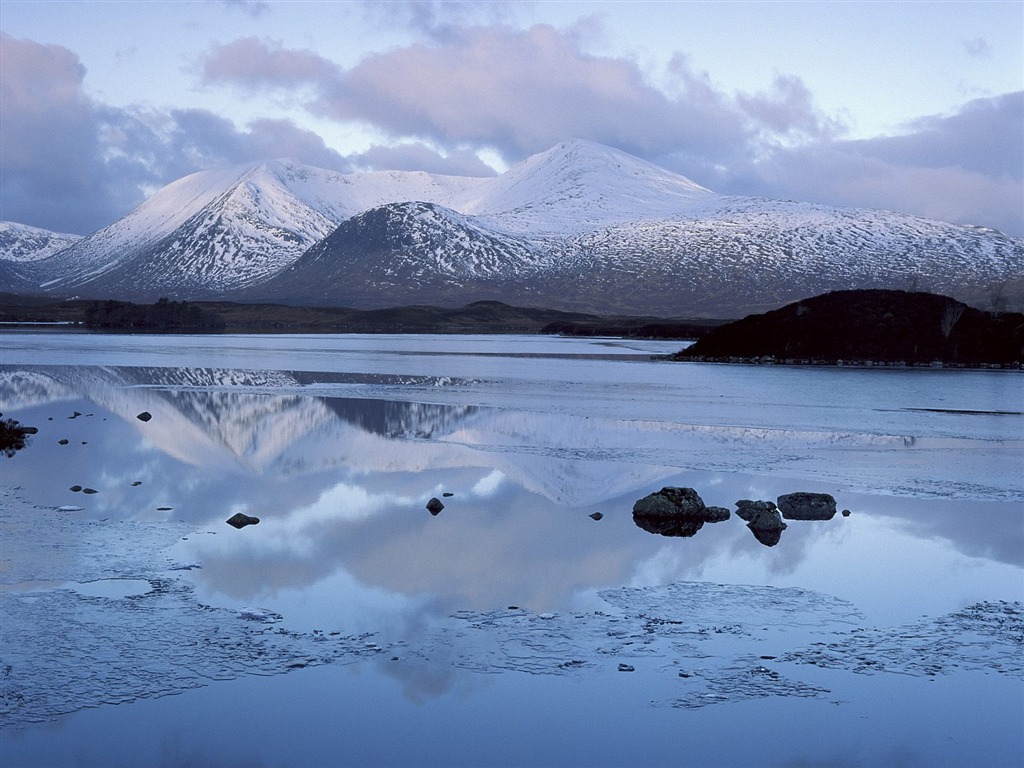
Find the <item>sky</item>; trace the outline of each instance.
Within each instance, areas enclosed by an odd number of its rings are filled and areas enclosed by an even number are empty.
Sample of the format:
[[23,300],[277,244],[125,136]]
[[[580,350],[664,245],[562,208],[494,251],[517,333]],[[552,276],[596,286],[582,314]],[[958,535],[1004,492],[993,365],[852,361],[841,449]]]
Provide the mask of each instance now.
[[887,210],[997,229],[1024,238],[1024,2],[843,0],[520,2],[273,0],[0,0],[0,220],[85,235],[118,220],[167,183],[198,170],[286,157],[341,172],[399,169],[472,176],[491,175],[573,137],[596,141],[655,162],[717,192]]

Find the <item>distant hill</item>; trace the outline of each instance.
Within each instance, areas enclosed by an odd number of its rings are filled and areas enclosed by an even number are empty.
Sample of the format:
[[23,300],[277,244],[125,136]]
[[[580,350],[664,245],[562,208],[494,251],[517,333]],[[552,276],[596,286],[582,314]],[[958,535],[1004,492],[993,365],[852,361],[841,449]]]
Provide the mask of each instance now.
[[872,289],[833,292],[789,304],[781,308],[720,326],[674,357],[681,360],[773,357],[776,362],[855,362],[874,361],[884,363],[928,364],[938,361],[945,364],[970,366],[990,364],[1019,365],[1024,359],[1024,314],[980,311],[948,297],[928,293]]

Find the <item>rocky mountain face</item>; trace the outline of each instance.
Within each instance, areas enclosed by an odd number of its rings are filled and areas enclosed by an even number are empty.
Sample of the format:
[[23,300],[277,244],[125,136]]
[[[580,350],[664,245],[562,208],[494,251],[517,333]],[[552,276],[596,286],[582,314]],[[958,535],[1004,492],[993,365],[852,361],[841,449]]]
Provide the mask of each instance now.
[[492,178],[447,177],[421,173],[338,174],[285,161],[198,173],[167,186],[122,220],[87,237],[63,242],[41,239],[38,249],[10,234],[17,225],[0,224],[0,290],[136,300],[225,298],[374,308],[416,303],[460,306],[477,300],[499,300],[523,305],[608,313],[736,317],[832,290],[859,288],[915,288],[982,303],[993,296],[1010,305],[1024,301],[1024,241],[990,229],[956,225],[888,212],[719,195],[662,168],[601,145],[576,140],[563,143]]

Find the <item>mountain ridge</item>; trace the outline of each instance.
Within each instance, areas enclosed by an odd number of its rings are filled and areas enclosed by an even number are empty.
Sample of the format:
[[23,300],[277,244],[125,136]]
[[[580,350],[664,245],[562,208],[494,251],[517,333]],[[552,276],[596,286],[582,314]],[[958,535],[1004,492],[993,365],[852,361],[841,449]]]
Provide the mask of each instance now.
[[33,260],[30,249],[3,249],[13,225],[0,225],[0,289],[12,292],[150,301],[160,297],[195,300],[233,300],[344,305],[367,309],[413,303],[460,305],[482,299],[572,310],[679,316],[737,317],[810,295],[843,288],[921,288],[977,303],[993,291],[1014,303],[1024,302],[1024,241],[987,228],[951,224],[897,213],[717,194],[658,166],[593,142],[572,140],[531,157],[498,176],[479,178],[392,171],[341,174],[284,160],[199,172],[167,185],[125,218]]

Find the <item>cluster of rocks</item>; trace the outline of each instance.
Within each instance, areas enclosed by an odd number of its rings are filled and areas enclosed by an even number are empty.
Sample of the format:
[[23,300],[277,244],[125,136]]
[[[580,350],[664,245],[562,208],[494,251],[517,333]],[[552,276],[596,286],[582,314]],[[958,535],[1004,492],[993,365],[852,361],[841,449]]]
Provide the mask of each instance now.
[[[706,524],[726,521],[731,515],[730,510],[723,507],[707,506],[693,488],[665,487],[660,490],[636,501],[633,508],[633,518],[636,525],[648,532],[665,536],[692,537]],[[787,525],[783,520],[831,520],[837,512],[836,500],[831,495],[822,493],[796,492],[779,496],[776,502],[761,500],[740,500],[736,502],[736,515],[742,519],[758,541],[766,546],[776,546]],[[849,510],[843,510],[843,516],[849,516]]]
[[38,428],[24,426],[14,419],[0,419],[0,452],[9,457],[13,457],[15,453],[25,447],[29,435],[38,434]]

